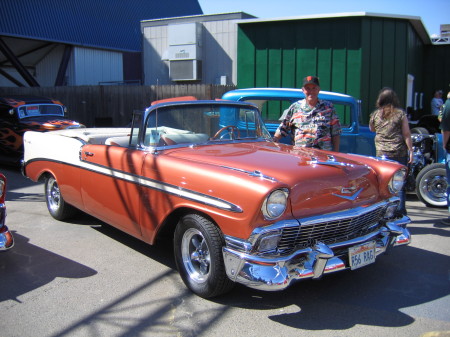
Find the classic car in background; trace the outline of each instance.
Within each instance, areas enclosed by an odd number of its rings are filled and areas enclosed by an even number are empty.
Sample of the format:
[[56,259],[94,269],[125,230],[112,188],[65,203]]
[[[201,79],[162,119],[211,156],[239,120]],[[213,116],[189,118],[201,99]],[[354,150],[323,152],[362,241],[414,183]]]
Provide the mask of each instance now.
[[12,233],[8,229],[6,225],[6,207],[5,203],[6,193],[6,189],[7,181],[4,175],[0,173],[0,252],[6,251],[13,247],[14,243],[14,239]]
[[18,164],[23,156],[23,133],[30,130],[39,131],[46,131],[57,130],[67,128],[78,128],[84,126],[75,121],[65,118],[66,112],[66,108],[58,101],[47,98],[35,96],[11,96],[7,97],[0,97],[0,162],[11,164]]
[[55,131],[46,133],[26,132],[23,173],[34,181],[44,181],[48,211],[55,219],[63,220],[73,216],[81,210],[150,244],[162,237],[172,237],[176,264],[182,279],[188,288],[200,296],[207,298],[226,293],[236,282],[261,290],[282,290],[296,280],[317,279],[327,274],[348,269],[354,270],[375,262],[387,249],[410,243],[410,234],[406,227],[410,219],[396,214],[399,198],[395,195],[403,186],[406,170],[404,166],[363,156],[300,148],[273,142],[256,106],[250,103],[217,101],[182,101],[155,104],[142,113],[134,113],[132,128],[109,129],[93,128]]
[[[407,192],[416,193],[419,199],[428,206],[443,207],[447,205],[446,198],[447,185],[444,162],[445,162],[444,152],[442,148],[442,138],[440,134],[433,134],[436,125],[426,116],[417,123],[411,123],[411,130],[413,134],[414,161],[409,167],[406,188]],[[320,99],[331,101],[335,107],[342,125],[342,132],[340,144],[340,152],[359,154],[370,156],[375,156],[374,133],[370,131],[368,125],[361,125],[361,105],[356,99],[348,95],[326,91],[322,91],[318,94]],[[222,98],[227,100],[252,102],[262,110],[263,119],[272,136],[280,124],[280,119],[284,111],[294,102],[304,98],[303,90],[284,88],[250,88],[233,90],[224,94]],[[290,139],[282,139],[286,143],[290,143]]]

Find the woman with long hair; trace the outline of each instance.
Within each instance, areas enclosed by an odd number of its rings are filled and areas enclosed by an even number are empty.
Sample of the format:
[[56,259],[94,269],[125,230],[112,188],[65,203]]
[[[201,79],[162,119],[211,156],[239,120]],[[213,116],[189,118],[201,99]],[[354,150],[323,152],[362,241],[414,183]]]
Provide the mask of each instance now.
[[[370,120],[369,124],[370,130],[376,133],[375,140],[376,153],[377,157],[382,157],[399,162],[405,166],[413,161],[413,153],[411,135],[407,116],[404,110],[401,109],[397,95],[393,89],[385,87],[379,93],[376,103],[376,110],[370,116]],[[405,196],[404,188],[399,194],[401,202],[399,208],[400,213],[406,215]]]

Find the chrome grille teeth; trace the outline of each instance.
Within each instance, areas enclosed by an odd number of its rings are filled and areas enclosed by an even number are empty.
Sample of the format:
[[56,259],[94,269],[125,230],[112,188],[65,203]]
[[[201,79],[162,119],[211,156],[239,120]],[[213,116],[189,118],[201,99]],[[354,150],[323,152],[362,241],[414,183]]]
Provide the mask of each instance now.
[[357,216],[343,219],[314,223],[306,225],[287,227],[283,229],[282,237],[279,243],[278,248],[279,253],[283,254],[287,254],[296,249],[301,249],[309,247],[320,241],[326,244],[331,244],[341,242],[365,235],[374,231],[380,227],[379,222],[383,215],[384,207],[380,207],[367,213]]

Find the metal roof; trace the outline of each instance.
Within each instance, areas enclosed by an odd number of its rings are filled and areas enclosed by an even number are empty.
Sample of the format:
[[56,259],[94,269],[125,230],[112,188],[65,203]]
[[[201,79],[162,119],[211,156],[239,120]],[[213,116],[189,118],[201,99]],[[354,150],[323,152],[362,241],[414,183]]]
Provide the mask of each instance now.
[[0,12],[2,16],[0,23],[0,36],[6,36],[70,44],[91,47],[125,51],[141,51],[142,38],[140,28],[140,21],[142,20],[204,14],[197,0],[75,0],[0,0]]

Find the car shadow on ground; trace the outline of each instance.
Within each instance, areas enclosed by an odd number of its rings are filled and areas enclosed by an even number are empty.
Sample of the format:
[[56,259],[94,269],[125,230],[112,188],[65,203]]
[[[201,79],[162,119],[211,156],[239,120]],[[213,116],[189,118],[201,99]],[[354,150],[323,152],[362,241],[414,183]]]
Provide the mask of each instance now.
[[95,275],[96,271],[88,267],[30,243],[30,239],[13,230],[15,243],[14,247],[7,252],[3,253],[0,259],[1,286],[0,297],[0,302],[7,300],[13,300],[20,303],[20,296],[53,281],[58,277],[67,278],[83,278]]
[[[310,280],[296,283],[281,293],[277,292],[264,292],[245,288],[241,286],[237,287],[228,295],[215,300],[223,305],[236,306],[240,308],[266,310],[280,309],[280,314],[270,315],[268,318],[281,324],[300,329],[313,330],[345,330],[359,324],[372,326],[395,327],[406,326],[414,322],[414,318],[403,312],[404,308],[424,304],[448,296],[450,292],[448,285],[448,270],[441,267],[450,265],[450,257],[410,246],[396,248],[389,255],[379,256],[375,264],[355,271],[347,271],[326,276],[322,279],[317,281]],[[440,318],[433,316],[435,320]]]

